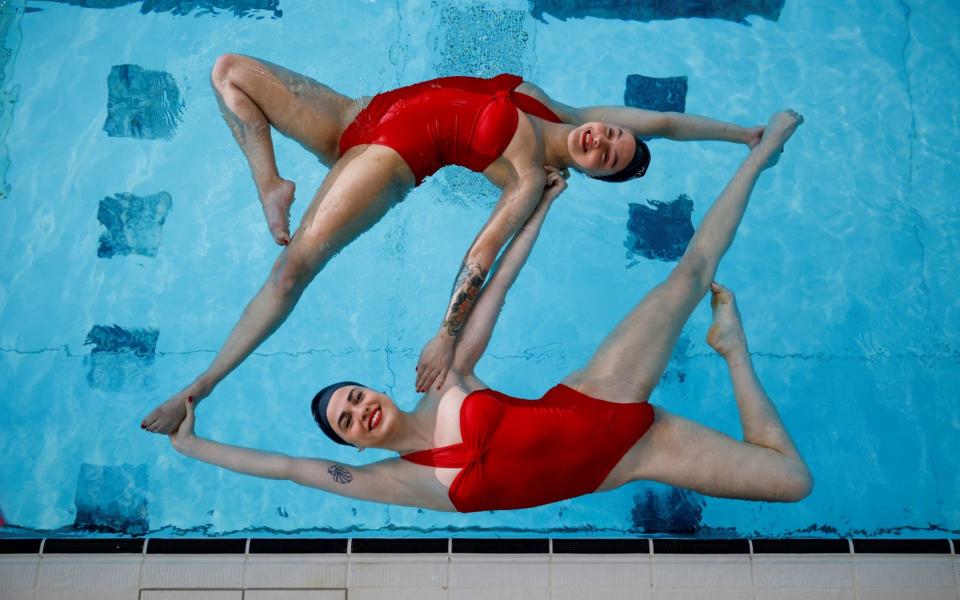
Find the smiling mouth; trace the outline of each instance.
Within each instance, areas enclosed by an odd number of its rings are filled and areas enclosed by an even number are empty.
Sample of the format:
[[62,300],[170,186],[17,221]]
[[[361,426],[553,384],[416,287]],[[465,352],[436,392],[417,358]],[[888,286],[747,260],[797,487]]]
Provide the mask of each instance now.
[[588,153],[589,142],[592,137],[591,131],[587,130],[582,134],[581,139],[581,143],[584,153]]
[[381,420],[382,416],[382,410],[378,407],[371,415],[368,421],[368,430],[371,431],[378,426]]

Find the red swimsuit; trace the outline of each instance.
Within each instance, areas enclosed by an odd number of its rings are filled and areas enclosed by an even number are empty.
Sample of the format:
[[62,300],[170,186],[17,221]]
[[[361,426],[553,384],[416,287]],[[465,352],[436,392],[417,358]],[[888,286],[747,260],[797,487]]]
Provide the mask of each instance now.
[[460,412],[462,443],[403,455],[403,459],[425,466],[462,469],[449,488],[449,498],[459,512],[527,508],[594,492],[633,444],[643,436],[654,421],[654,411],[648,403],[620,404],[592,398],[564,385],[557,385],[538,400],[520,400],[489,389],[472,392],[464,399]]
[[545,120],[560,123],[560,119],[544,105],[532,97],[513,91],[524,80],[516,75],[502,74],[490,79],[467,77],[449,77],[431,80],[379,94],[374,97],[342,134],[339,146],[340,155],[358,144],[377,144],[387,146],[397,151],[414,173],[417,185],[445,165],[456,164],[481,173],[504,152],[516,131],[518,120],[517,109]]

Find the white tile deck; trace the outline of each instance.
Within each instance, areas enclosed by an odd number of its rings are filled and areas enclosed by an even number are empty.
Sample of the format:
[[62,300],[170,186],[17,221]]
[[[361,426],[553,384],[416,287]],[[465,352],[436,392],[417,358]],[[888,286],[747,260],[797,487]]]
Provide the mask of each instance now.
[[960,559],[955,555],[652,555],[515,555],[481,554],[430,555],[317,554],[197,555],[85,555],[50,554],[39,557],[35,555],[0,555],[0,600],[13,600],[267,600],[635,600],[960,600],[957,583],[960,576]]

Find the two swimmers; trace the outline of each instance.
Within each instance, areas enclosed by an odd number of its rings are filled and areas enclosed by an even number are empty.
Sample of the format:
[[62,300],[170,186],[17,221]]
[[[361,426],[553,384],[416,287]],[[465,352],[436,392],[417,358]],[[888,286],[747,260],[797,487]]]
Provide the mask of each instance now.
[[[615,181],[626,180],[645,172],[650,157],[639,137],[663,137],[675,140],[722,140],[755,147],[764,131],[762,125],[747,128],[698,116],[614,106],[573,107],[555,101],[535,85],[508,74],[487,80],[463,77],[439,79],[369,97],[351,99],[318,82],[274,64],[239,55],[223,55],[212,70],[212,83],[226,120],[249,163],[269,228],[276,242],[284,246],[265,283],[249,303],[210,366],[191,383],[150,412],[140,424],[150,432],[174,432],[184,416],[184,402],[190,397],[199,402],[286,320],[304,290],[329,259],[386,214],[390,207],[439,166],[457,163],[479,171],[502,191],[499,200],[464,257],[436,335],[423,347],[417,367],[416,390],[442,385],[453,358],[455,344],[496,257],[538,205],[547,180],[546,166],[576,169],[588,176]],[[295,236],[289,236],[289,210],[296,186],[279,175],[272,146],[271,127],[313,152],[330,170],[305,213]]]

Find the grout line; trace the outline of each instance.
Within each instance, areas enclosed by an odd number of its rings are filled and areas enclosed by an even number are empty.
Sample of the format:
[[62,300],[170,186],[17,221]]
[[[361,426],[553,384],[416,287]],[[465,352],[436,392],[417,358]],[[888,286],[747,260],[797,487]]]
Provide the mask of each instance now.
[[40,547],[38,553],[39,553],[39,557],[42,558],[44,557],[44,550],[46,539],[47,538],[42,538],[41,541]]
[[39,577],[39,572],[41,567],[42,561],[42,557],[43,545],[45,541],[45,538],[41,540],[41,544],[38,552],[38,556],[36,560],[36,568],[34,574],[31,590],[33,591],[33,595],[35,596]]
[[953,540],[948,538],[947,540],[949,545],[951,549],[951,555],[955,555],[955,548]]
[[753,540],[748,538],[749,555],[748,555],[750,567],[751,589],[751,597],[756,600],[757,595],[756,574],[755,572],[756,564],[754,560],[754,551],[752,541]]
[[453,537],[447,538],[448,542],[447,571],[445,590],[445,597],[449,600],[451,594],[452,584],[452,553]]
[[352,586],[352,544],[353,538],[348,538],[347,543],[346,556],[345,579],[344,585],[345,589],[345,595],[349,598],[349,591]]
[[856,554],[852,539],[853,538],[847,538],[848,545],[849,549],[849,553],[852,555]]

